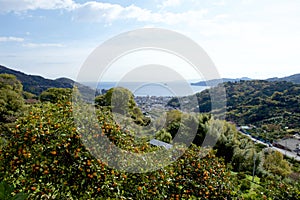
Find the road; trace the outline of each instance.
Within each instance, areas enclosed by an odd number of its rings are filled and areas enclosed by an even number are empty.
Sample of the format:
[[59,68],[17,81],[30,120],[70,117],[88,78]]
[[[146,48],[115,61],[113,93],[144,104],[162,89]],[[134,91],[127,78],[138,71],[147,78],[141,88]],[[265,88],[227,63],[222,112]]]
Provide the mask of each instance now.
[[[300,156],[299,156],[295,153],[282,149],[272,146],[270,148],[269,144],[263,142],[254,138],[250,135],[244,133],[240,131],[238,131],[242,134],[248,137],[253,141],[255,142],[253,143],[258,143],[266,146],[267,149],[270,149],[275,150],[290,158],[294,158],[296,160],[300,162]],[[240,130],[239,128],[236,129]]]
[[300,161],[300,157],[295,153],[285,150],[275,147],[271,147],[272,149],[280,152],[284,155],[290,158],[294,158],[295,160]]

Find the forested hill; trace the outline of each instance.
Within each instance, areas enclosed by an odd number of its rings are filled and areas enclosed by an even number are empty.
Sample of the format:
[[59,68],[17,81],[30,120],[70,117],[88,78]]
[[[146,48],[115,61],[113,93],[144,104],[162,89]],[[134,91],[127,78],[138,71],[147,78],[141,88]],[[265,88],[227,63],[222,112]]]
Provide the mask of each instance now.
[[[216,86],[221,83],[228,82],[237,82],[242,80],[245,81],[254,80],[247,77],[243,77],[241,78],[237,78],[235,79],[229,78],[215,79],[206,81],[202,81],[194,83],[191,83],[191,85],[200,86]],[[295,74],[293,75],[280,78],[277,77],[266,79],[266,81],[286,81],[291,82],[296,84],[300,84],[300,74]]]
[[299,127],[300,113],[300,85],[289,82],[283,81],[267,82],[269,81],[243,81],[238,83],[225,83],[225,87],[227,94],[227,119],[240,124],[255,124],[263,122],[275,123],[279,123],[283,126],[294,127]]
[[58,80],[53,80],[44,78],[40,76],[32,75],[28,75],[22,72],[13,70],[3,66],[0,66],[0,73],[2,74],[6,73],[7,74],[12,74],[16,76],[18,80],[22,83],[24,91],[25,91],[38,95],[45,90],[52,87],[59,88],[72,88],[73,86],[72,84],[65,82],[61,82]]
[[[277,123],[284,127],[285,126],[299,128],[300,114],[300,85],[284,81],[274,81],[252,80],[250,81],[228,82],[223,84],[226,90],[227,111],[226,116],[228,121],[232,121],[240,125],[249,124],[270,123]],[[201,112],[210,112],[211,108],[210,95],[209,90],[205,90],[200,93],[196,94],[199,102],[199,108]],[[167,104],[174,107],[178,106],[178,101],[173,99]],[[195,106],[189,109],[199,110]],[[218,91],[218,87],[222,87],[220,85],[213,89]]]
[[22,72],[10,69],[6,67],[0,65],[0,74],[4,74],[4,73],[8,74],[12,74],[16,76],[18,80],[22,83],[24,91],[29,92],[38,96],[39,95],[44,91],[48,89],[49,88],[73,88],[74,83],[76,85],[80,91],[83,96],[90,96],[95,93],[92,89],[88,87],[78,83],[70,79],[66,78],[61,78],[54,80],[44,78],[40,76],[34,75],[28,75]]
[[216,86],[221,83],[228,82],[237,82],[243,80],[251,80],[251,79],[247,77],[242,77],[244,78],[238,78],[234,79],[230,78],[214,79],[206,81],[202,81],[194,83],[191,83],[191,85],[198,86]]
[[281,78],[276,78],[278,77],[267,79],[267,81],[287,81],[292,82],[298,84],[300,84],[300,74],[295,74],[293,75]]

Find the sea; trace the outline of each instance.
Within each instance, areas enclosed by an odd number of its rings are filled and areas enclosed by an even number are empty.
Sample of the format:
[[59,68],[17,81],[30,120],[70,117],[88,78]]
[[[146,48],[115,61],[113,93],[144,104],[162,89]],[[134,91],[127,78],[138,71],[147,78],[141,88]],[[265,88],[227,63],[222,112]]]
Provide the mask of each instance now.
[[114,87],[123,87],[129,89],[134,95],[135,96],[148,96],[175,97],[186,96],[195,94],[209,88],[208,86],[198,86],[192,85],[188,82],[162,82],[158,83],[136,82],[102,82],[98,83],[92,82],[85,82],[81,84],[83,84],[99,91],[103,93],[104,91]]

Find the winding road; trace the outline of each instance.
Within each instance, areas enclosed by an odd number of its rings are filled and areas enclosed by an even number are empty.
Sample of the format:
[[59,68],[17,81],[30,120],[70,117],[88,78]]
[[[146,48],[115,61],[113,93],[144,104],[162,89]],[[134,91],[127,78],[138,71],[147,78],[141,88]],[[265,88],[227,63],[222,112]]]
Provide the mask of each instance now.
[[300,156],[299,156],[295,153],[290,151],[278,148],[273,146],[268,146],[270,145],[254,138],[250,135],[246,134],[241,131],[239,127],[237,127],[237,128],[241,134],[242,134],[248,137],[253,141],[255,142],[253,143],[258,143],[266,146],[266,149],[270,149],[275,150],[290,158],[292,158],[298,161],[300,161]]

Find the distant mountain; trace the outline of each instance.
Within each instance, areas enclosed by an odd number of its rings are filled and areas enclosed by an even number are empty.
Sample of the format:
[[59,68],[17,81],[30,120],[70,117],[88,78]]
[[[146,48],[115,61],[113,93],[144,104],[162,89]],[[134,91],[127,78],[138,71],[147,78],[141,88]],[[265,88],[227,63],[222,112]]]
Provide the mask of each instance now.
[[246,81],[247,80],[251,80],[251,79],[247,77],[243,77],[241,78],[237,78],[235,79],[229,78],[215,79],[206,81],[202,81],[194,83],[191,83],[191,85],[198,86],[216,86],[221,83],[230,82],[238,82],[242,80]]
[[73,86],[76,86],[80,92],[83,99],[90,102],[94,99],[96,93],[97,95],[98,93],[90,87],[79,83],[67,78],[59,78],[54,80],[64,84],[69,84]]
[[76,85],[85,100],[91,99],[95,93],[96,92],[92,89],[86,86],[67,78],[59,78],[55,80],[47,79],[43,77],[35,75],[28,75],[22,72],[10,69],[6,67],[0,65],[0,74],[12,74],[16,76],[18,80],[20,80],[23,85],[23,90],[27,92],[29,92],[38,96],[39,95],[44,91],[48,89],[49,88],[73,88],[74,85]]
[[25,91],[38,95],[45,90],[52,87],[61,88],[71,88],[74,86],[71,84],[66,82],[62,82],[55,80],[47,79],[40,76],[32,75],[28,75],[22,72],[13,70],[6,67],[0,65],[0,73],[3,74],[3,73],[12,74],[16,76],[18,80],[20,80],[23,85],[23,87],[24,91]]
[[281,78],[276,77],[267,79],[265,80],[269,81],[286,81],[291,82],[296,84],[300,84],[300,74],[295,74],[293,75]]

